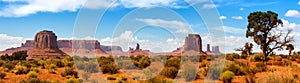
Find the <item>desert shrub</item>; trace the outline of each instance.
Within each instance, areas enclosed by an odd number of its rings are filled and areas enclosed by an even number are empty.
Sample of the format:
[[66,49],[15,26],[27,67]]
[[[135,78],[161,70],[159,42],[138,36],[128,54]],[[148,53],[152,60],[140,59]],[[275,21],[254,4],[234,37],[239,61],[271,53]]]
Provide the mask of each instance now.
[[234,75],[245,75],[246,73],[246,71],[242,69],[244,68],[242,67],[246,67],[246,64],[245,64],[241,62],[235,61],[235,63],[230,63],[227,65],[225,67],[223,71],[230,71],[234,73],[236,74]]
[[3,79],[6,77],[6,73],[2,72],[0,72],[0,78]]
[[78,61],[74,63],[77,65],[75,65],[78,70],[84,70],[85,68],[86,63],[82,61]]
[[17,65],[14,70],[14,73],[17,74],[27,74],[28,73],[30,69],[25,66]]
[[38,73],[39,71],[37,67],[34,67],[29,70],[32,71],[33,71]]
[[31,71],[27,74],[28,78],[37,78],[38,74],[37,72]]
[[283,59],[282,62],[282,63],[284,66],[288,66],[292,65],[292,61],[287,59]]
[[76,79],[78,77],[78,73],[72,68],[66,67],[68,68],[64,68],[66,69],[61,73],[61,76],[65,77],[68,76],[74,76]]
[[86,72],[95,73],[99,71],[98,69],[98,65],[96,63],[92,62],[89,62],[85,64],[85,68],[84,69]]
[[40,66],[41,66],[42,69],[45,69],[46,67],[46,61],[44,60],[40,60],[36,63]]
[[116,77],[110,76],[109,77],[108,75],[107,80],[116,80]]
[[274,60],[277,61],[282,61],[282,57],[280,56],[274,56]]
[[256,72],[263,72],[267,70],[267,65],[265,63],[261,62],[257,63],[256,62],[254,69]]
[[257,81],[257,82],[262,83],[297,83],[297,78],[295,78],[292,74],[280,72],[273,72],[267,75],[268,76],[259,77]]
[[38,78],[28,78],[28,79],[20,81],[20,83],[52,83],[46,80],[42,80]]
[[232,54],[228,54],[226,55],[226,59],[232,61],[235,59],[239,59],[240,58],[239,54],[233,53]]
[[81,83],[80,79],[74,78],[69,78],[71,79],[67,79],[66,83]]
[[265,57],[261,54],[255,54],[251,56],[250,57],[250,61],[254,62],[263,61],[262,58]]
[[131,60],[133,60],[132,63],[133,61],[134,65],[138,67],[143,69],[144,68],[148,67],[151,63],[150,58],[148,56],[140,55],[136,55],[138,56],[133,57],[135,56],[130,56]]
[[255,77],[252,75],[244,77],[245,81],[245,83],[255,83]]
[[192,81],[196,78],[197,74],[197,69],[193,67],[189,66],[186,66],[183,71],[184,72],[182,72],[186,82],[188,82]]
[[0,60],[0,67],[4,65],[5,61]]
[[234,73],[230,71],[226,71],[222,73],[220,79],[222,81],[225,83],[231,83],[232,80],[234,76]]
[[119,68],[130,69],[136,69],[137,68],[134,64],[133,65],[131,60],[123,60],[120,62],[118,62],[118,66]]
[[289,58],[287,57],[289,56],[282,54],[280,54],[278,55],[285,59]]
[[104,74],[110,73],[108,74],[114,74],[118,73],[118,69],[116,65],[117,64],[112,63],[108,63],[110,64],[103,65],[102,64],[101,69]]
[[57,69],[57,66],[54,64],[48,64],[47,66],[46,64],[46,69],[47,69],[49,73],[55,74]]
[[164,66],[169,67],[174,67],[178,69],[180,68],[180,64],[181,62],[180,58],[176,57],[173,57],[171,58],[166,61],[166,65]]
[[207,62],[206,62],[202,62],[199,64],[199,68],[207,67],[211,64]]
[[11,62],[7,62],[9,63],[4,64],[4,68],[6,68],[10,70],[14,69],[15,67],[15,65]]
[[164,77],[159,75],[160,76],[157,76],[154,78],[148,80],[148,83],[173,83],[172,80],[169,80]]
[[10,60],[10,56],[7,54],[0,56],[1,60]]
[[178,72],[178,68],[172,67],[165,67],[161,72],[160,74],[163,76],[164,76],[168,78],[175,78],[176,77]]
[[242,59],[245,59],[249,56],[247,54],[243,54],[240,56]]
[[10,56],[11,60],[26,60],[27,56],[28,58],[27,51],[17,51],[19,52],[15,52]]
[[64,67],[65,66],[63,62],[59,59],[52,59],[50,63],[53,64],[54,64],[59,68]]

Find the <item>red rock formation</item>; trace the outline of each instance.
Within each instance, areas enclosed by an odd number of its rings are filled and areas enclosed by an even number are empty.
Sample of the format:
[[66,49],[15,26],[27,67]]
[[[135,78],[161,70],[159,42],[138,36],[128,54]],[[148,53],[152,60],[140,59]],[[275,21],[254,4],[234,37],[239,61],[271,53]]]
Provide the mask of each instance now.
[[57,43],[57,37],[52,31],[48,31],[44,30],[45,31],[42,31],[36,34],[35,38],[34,39],[34,45],[33,49],[29,50],[28,53],[28,59],[53,59],[59,57],[59,58],[63,58],[67,56],[69,56],[60,50],[59,49]]
[[191,51],[191,50],[203,53],[202,48],[202,42],[201,38],[199,34],[189,34],[185,39],[185,43],[183,47],[183,51]]

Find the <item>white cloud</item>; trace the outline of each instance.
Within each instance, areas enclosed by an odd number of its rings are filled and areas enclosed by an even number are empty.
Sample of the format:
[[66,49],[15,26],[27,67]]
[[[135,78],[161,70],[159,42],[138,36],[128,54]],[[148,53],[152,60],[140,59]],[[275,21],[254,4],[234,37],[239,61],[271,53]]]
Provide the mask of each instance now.
[[162,27],[171,29],[172,30],[176,30],[173,32],[182,34],[186,34],[190,32],[191,32],[190,27],[190,25],[181,21],[174,20],[170,20],[156,19],[135,19],[138,21],[143,22],[149,25]]
[[241,11],[242,11],[245,9],[243,8],[238,9]]
[[8,48],[17,47],[21,46],[21,43],[24,43],[26,39],[27,38],[19,37],[10,36],[6,34],[0,34],[0,45],[1,43],[0,47],[0,51],[4,50]]
[[286,14],[284,15],[287,17],[289,17],[300,18],[300,12],[296,10],[288,10]]
[[219,19],[224,20],[222,19],[227,19],[227,17],[225,16],[220,16]]
[[241,16],[232,16],[232,19],[241,20],[243,20],[243,17]]
[[298,5],[300,5],[300,1],[299,0]]
[[[181,8],[185,8],[190,5],[182,4],[184,2],[181,0],[87,0],[47,0],[49,1],[41,0],[0,0],[0,2],[8,3],[8,5],[3,6],[0,11],[0,16],[3,17],[22,17],[27,16],[33,14],[44,12],[49,12],[54,13],[66,11],[74,12],[83,7],[83,8],[94,9],[113,7],[112,8],[119,6],[122,6],[126,8],[147,8],[160,7]],[[201,3],[209,1],[210,0],[186,0],[192,4]],[[203,6],[206,8],[211,8],[215,6],[212,4],[207,4]],[[111,3],[116,2],[113,4]]]
[[288,30],[292,29],[292,30],[296,29],[300,29],[300,24],[292,23],[291,24],[288,20],[282,19],[280,20],[283,22],[283,26],[279,26],[278,29],[282,30],[286,30],[284,31]]
[[225,33],[229,33],[239,35],[243,35],[247,32],[246,31],[245,29],[238,28],[227,26],[223,26],[224,31]]
[[205,4],[201,7],[204,9],[209,9],[216,8],[218,6],[214,4]]

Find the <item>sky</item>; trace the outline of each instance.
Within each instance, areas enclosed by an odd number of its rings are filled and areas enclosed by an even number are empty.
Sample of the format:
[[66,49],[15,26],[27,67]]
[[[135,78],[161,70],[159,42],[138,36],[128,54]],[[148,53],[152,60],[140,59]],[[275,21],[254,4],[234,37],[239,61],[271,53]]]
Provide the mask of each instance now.
[[[184,39],[188,34],[200,34],[202,39],[203,49],[206,52],[206,44],[211,44],[214,46],[220,46],[221,52],[229,53],[234,52],[234,49],[241,47],[247,42],[252,42],[252,40],[245,37],[245,35],[247,24],[247,17],[251,12],[260,11],[266,11],[270,10],[279,14],[279,18],[283,21],[284,25],[280,30],[293,29],[295,51],[300,51],[300,44],[296,41],[300,41],[300,12],[300,1],[296,0],[291,0],[287,1],[283,0],[202,0],[121,0],[47,0],[0,0],[0,50],[19,46],[27,40],[32,40],[35,34],[42,30],[50,30],[55,32],[59,39],[74,39],[79,35],[84,35],[85,39],[96,39],[100,41],[102,45],[116,45],[121,46],[124,50],[128,50],[128,47],[133,47],[136,43],[140,43],[142,49],[146,49],[156,52],[165,52],[174,50],[183,45]],[[254,46],[254,51],[260,51],[258,46]],[[216,18],[222,23],[221,25],[212,18]],[[212,36],[212,34],[221,35],[219,36]],[[226,38],[222,41],[218,40],[218,39]],[[216,28],[212,27],[215,23]],[[75,32],[81,32],[78,34]],[[285,51],[278,53],[284,53]],[[201,10],[200,12],[196,10]]]

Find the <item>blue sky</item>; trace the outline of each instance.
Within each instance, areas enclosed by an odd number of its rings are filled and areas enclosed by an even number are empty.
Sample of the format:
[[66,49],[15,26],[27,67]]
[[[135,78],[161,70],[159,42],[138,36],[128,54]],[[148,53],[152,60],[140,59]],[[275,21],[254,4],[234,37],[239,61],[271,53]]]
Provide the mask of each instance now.
[[[132,46],[136,43],[141,43],[141,48],[156,51],[171,51],[182,45],[183,40],[186,35],[191,32],[200,34],[203,40],[203,50],[206,50],[205,44],[211,43],[214,45],[218,45],[221,47],[221,51],[226,52],[234,52],[233,49],[240,47],[246,42],[251,40],[245,38],[245,29],[247,25],[247,17],[251,12],[260,11],[266,11],[270,10],[279,14],[279,18],[283,20],[285,24],[284,27],[294,29],[295,41],[300,40],[298,33],[300,33],[300,12],[300,0],[291,0],[287,1],[281,0],[212,0],[214,4],[213,4],[208,0],[186,0],[187,2],[180,0],[117,0],[115,4],[109,4],[116,0],[91,0],[85,3],[86,0],[52,0],[48,1],[40,0],[0,0],[0,45],[1,43],[0,50],[3,50],[7,48],[20,46],[21,43],[28,39],[32,39],[36,33],[42,30],[53,30],[60,39],[71,39],[73,34],[75,22],[78,21],[77,18],[80,11],[85,10],[92,12],[96,12],[111,7],[106,12],[97,28],[95,38],[105,45],[110,45],[112,41],[121,46],[126,50],[128,46]],[[217,8],[218,14],[210,17],[218,17],[223,23],[224,31],[226,35],[226,41],[218,41],[210,37],[209,29],[203,21],[203,17],[199,16],[198,14],[188,3],[194,5],[198,5],[201,10],[211,11]],[[300,45],[298,42],[294,42],[296,51],[300,51]],[[129,40],[127,38],[133,38],[128,41],[134,41],[132,42],[125,42],[122,40]],[[221,44],[217,42],[224,42],[228,44]],[[257,46],[254,51],[259,51]],[[134,30],[136,26],[139,30]]]

